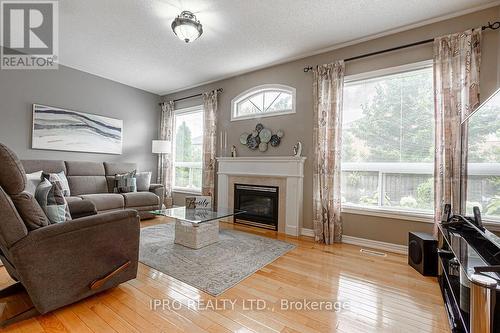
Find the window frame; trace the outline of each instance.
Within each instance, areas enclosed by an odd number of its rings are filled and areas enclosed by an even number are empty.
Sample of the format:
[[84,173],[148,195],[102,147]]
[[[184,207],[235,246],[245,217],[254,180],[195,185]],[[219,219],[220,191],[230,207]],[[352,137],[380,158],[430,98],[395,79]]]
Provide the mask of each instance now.
[[[417,222],[434,223],[434,213],[430,212],[411,210],[390,208],[385,206],[363,206],[342,204],[341,211],[343,213],[374,216],[404,220],[409,220]],[[381,78],[392,75],[405,73],[433,67],[433,60],[428,60],[396,66],[350,75],[344,77],[344,88],[352,84],[362,81]],[[341,163],[341,172],[343,172],[342,165],[348,163]]]
[[[172,125],[173,130],[172,137],[172,180],[171,178],[172,186],[172,191],[177,193],[196,194],[202,194],[202,188],[186,187],[175,186],[175,169],[177,163],[198,163],[196,162],[176,162],[175,158],[176,154],[176,116],[189,114],[201,112],[203,118],[204,110],[204,104],[178,109],[173,110]],[[203,168],[203,153],[200,167]],[[204,130],[202,125],[202,138]]]
[[[296,114],[296,89],[293,87],[281,84],[264,84],[257,86],[253,87],[244,91],[231,100],[231,121],[237,121],[242,120],[276,116],[292,114]],[[260,93],[264,93],[267,91],[278,91],[287,93],[292,95],[292,109],[290,110],[261,113],[253,115],[240,116],[236,116],[237,109],[237,105],[244,100],[249,98]]]

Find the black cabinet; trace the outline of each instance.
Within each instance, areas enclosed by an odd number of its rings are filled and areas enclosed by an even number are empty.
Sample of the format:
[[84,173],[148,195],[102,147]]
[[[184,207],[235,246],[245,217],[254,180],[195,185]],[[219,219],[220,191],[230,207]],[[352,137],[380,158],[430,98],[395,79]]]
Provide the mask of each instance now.
[[438,280],[440,285],[452,332],[481,333],[500,332],[500,304],[500,289],[497,285],[497,281],[500,281],[500,274],[493,272],[478,273],[477,267],[488,267],[500,265],[500,252],[497,244],[486,238],[482,232],[471,226],[464,224],[463,226],[447,227],[439,226],[438,245]]

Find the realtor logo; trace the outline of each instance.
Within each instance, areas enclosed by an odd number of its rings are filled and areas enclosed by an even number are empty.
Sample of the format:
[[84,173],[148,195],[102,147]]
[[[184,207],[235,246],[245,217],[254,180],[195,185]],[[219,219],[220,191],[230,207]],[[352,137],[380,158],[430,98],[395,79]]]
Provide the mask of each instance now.
[[1,36],[1,69],[58,69],[57,59],[58,49],[58,1],[21,1],[5,0],[0,2]]

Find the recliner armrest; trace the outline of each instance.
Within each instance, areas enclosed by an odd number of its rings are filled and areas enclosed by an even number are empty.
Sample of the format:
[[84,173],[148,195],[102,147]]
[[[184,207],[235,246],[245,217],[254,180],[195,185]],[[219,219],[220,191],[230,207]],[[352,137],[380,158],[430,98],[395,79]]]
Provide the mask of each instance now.
[[[27,245],[31,245],[35,242],[39,242],[43,240],[73,232],[84,233],[85,230],[89,228],[94,228],[107,229],[108,225],[126,222],[134,223],[135,219],[138,219],[138,213],[134,210],[124,210],[120,211],[112,212],[89,216],[61,223],[52,224],[29,232],[27,236],[15,244],[15,248],[21,248]],[[137,220],[137,229],[139,229],[139,220]]]

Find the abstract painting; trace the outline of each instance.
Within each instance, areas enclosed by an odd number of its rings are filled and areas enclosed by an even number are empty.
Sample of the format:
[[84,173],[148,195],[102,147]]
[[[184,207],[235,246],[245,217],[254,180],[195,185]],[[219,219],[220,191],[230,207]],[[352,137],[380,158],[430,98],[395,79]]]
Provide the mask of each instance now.
[[33,104],[33,117],[32,148],[37,149],[71,151],[99,153],[118,154],[122,154],[123,121],[98,115],[63,109],[37,104]]

